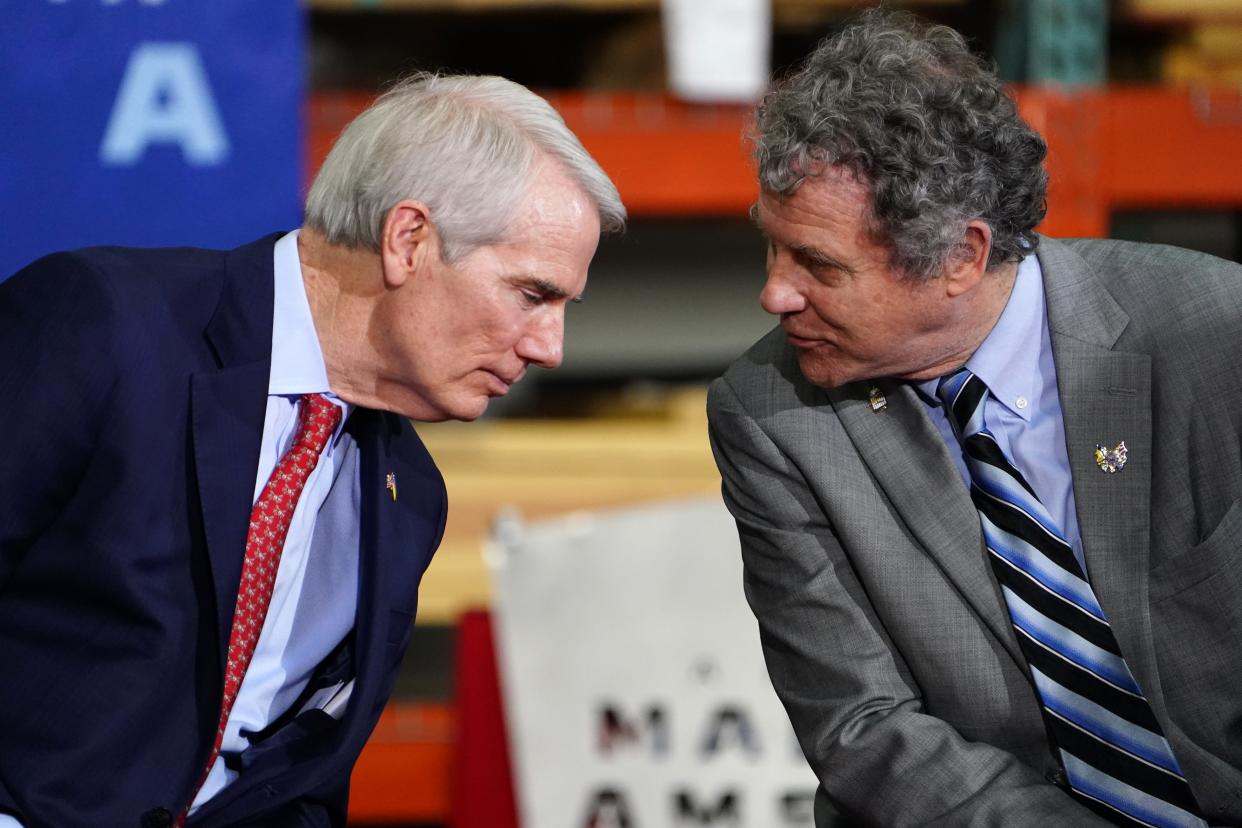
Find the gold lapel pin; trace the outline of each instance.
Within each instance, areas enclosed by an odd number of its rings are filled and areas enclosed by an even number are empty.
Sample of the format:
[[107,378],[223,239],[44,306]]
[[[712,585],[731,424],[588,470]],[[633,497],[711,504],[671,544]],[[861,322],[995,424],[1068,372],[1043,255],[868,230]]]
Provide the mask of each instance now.
[[1095,460],[1100,469],[1106,473],[1114,473],[1124,468],[1128,457],[1128,450],[1123,440],[1114,449],[1108,449],[1099,444],[1096,445],[1094,454]]
[[878,386],[872,386],[869,391],[869,402],[871,409],[875,412],[882,412],[887,406],[887,402],[885,397],[881,392]]
[[396,501],[397,497],[397,493],[396,478],[394,473],[388,472],[386,478],[386,488],[390,493],[393,501]]

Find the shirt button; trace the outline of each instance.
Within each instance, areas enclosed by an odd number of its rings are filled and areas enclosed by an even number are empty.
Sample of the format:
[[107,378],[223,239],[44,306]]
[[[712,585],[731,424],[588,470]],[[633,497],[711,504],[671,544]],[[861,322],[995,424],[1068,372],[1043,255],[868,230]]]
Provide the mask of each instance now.
[[1022,410],[1026,408],[1028,404],[1028,400],[1024,397],[1021,396],[1016,399],[1015,404],[1018,409]]

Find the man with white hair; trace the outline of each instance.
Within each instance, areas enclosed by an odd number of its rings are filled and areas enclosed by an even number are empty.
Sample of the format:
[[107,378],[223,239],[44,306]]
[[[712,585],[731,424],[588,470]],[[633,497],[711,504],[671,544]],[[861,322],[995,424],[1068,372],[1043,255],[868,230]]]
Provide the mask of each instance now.
[[98,248],[48,255],[0,285],[0,417],[10,437],[0,475],[0,663],[9,681],[0,682],[0,826],[323,826],[344,824],[350,771],[392,689],[414,615],[419,580],[443,532],[447,504],[441,476],[407,420],[475,419],[534,365],[552,369],[561,362],[564,309],[581,295],[601,231],[620,230],[626,214],[614,186],[547,103],[517,84],[495,77],[416,75],[385,93],[344,131],[312,185],[303,228],[228,251]]

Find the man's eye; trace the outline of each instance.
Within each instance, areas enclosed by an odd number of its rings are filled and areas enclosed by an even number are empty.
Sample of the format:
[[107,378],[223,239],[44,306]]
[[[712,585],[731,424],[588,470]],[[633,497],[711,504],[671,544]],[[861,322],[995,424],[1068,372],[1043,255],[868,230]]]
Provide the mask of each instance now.
[[543,295],[535,291],[524,289],[520,291],[524,304],[530,307],[538,306],[543,303],[544,299]]
[[834,270],[833,264],[821,260],[811,256],[802,255],[798,257],[799,264],[812,274],[817,276],[829,273]]

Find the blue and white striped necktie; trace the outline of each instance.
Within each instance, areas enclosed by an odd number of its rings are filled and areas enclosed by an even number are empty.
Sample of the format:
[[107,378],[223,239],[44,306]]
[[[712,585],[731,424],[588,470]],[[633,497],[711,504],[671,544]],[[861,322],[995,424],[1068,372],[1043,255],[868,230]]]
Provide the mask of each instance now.
[[1205,826],[1194,798],[1156,718],[1125,661],[1105,615],[1069,543],[1019,471],[1007,459],[983,420],[988,388],[965,368],[941,380],[936,391],[962,444],[971,483],[971,495],[980,515],[987,551],[1042,704],[1049,735],[1062,760],[1073,796],[1119,825],[1176,826]]

